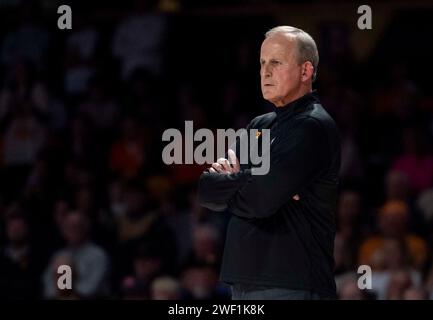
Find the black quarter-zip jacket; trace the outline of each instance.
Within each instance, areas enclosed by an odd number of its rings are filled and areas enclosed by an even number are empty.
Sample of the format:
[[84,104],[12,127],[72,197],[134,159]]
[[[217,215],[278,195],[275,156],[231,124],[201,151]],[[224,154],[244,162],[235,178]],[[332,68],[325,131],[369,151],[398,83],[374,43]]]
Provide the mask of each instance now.
[[[336,295],[333,252],[336,228],[335,223],[335,215],[337,199],[338,177],[340,166],[340,136],[335,122],[321,105],[315,90],[283,107],[275,108],[275,111],[259,116],[252,120],[246,129],[271,129],[270,170],[266,175],[251,175],[254,168],[251,163],[242,165],[239,173],[226,175],[205,171],[200,178],[198,192],[199,201],[201,205],[215,211],[227,210],[232,213],[228,226],[220,276],[220,280],[229,284],[240,283],[261,286],[308,290],[332,298]],[[234,149],[239,158],[239,138]],[[292,199],[297,193],[300,197],[299,201]]]

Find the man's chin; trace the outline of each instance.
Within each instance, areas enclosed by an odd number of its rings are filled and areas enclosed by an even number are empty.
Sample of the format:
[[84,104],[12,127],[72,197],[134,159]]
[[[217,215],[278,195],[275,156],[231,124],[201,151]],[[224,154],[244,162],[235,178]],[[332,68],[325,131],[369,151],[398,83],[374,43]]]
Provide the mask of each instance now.
[[274,103],[276,101],[275,96],[268,94],[263,94],[263,98],[267,101],[271,103]]
[[267,92],[262,92],[262,95],[264,99],[268,101],[272,100],[273,96],[271,93]]

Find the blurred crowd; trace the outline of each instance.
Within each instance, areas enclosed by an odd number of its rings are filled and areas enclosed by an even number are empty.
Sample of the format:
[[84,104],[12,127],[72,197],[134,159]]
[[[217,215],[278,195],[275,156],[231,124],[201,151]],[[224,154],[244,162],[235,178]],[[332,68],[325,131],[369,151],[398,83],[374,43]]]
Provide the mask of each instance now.
[[[257,17],[256,27],[229,32],[234,23],[221,27],[226,21],[220,17],[208,19],[208,34],[195,29],[203,19],[165,13],[156,6],[157,2],[136,0],[118,12],[97,16],[83,11],[73,16],[73,30],[61,31],[46,23],[37,3],[13,7],[16,16],[0,33],[0,298],[19,299],[230,299],[230,288],[218,281],[220,262],[230,212],[216,213],[198,206],[196,199],[197,180],[205,165],[165,165],[162,161],[162,132],[169,127],[183,129],[185,120],[192,120],[195,128],[244,128],[253,117],[273,109],[261,99],[258,72],[258,53],[264,32],[277,24],[271,17]],[[323,104],[339,125],[342,136],[341,188],[336,217],[338,229],[335,245],[335,270],[339,299],[433,299],[433,267],[431,254],[433,246],[433,98],[411,74],[411,67],[401,59],[380,60],[380,76],[370,62],[355,62],[347,28],[331,24],[322,26],[317,41],[321,58],[316,86]],[[57,267],[65,264],[71,266],[73,273],[73,290],[59,290]],[[359,290],[357,269],[361,264],[372,267],[372,290]]]

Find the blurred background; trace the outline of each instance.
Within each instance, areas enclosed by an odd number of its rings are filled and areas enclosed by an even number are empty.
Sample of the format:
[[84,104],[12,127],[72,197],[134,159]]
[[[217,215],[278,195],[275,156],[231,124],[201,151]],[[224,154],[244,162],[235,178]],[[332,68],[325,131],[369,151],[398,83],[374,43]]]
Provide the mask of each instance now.
[[[194,120],[194,128],[243,128],[255,116],[273,110],[262,98],[259,83],[259,51],[265,32],[276,25],[291,25],[306,30],[317,41],[320,57],[316,88],[324,106],[337,122],[343,136],[340,199],[336,215],[338,230],[335,244],[336,276],[339,299],[433,299],[433,138],[433,98],[431,88],[433,45],[433,4],[429,1],[370,1],[373,18],[373,30],[358,30],[358,3],[339,1],[154,0],[112,1],[0,0],[0,299],[230,299],[230,289],[218,281],[219,267],[229,213],[214,213],[197,205],[196,198],[197,180],[205,165],[165,165],[162,161],[162,132],[168,128],[179,128],[183,133],[185,120]],[[73,271],[73,290],[57,290],[57,265],[69,264]],[[357,268],[364,263],[373,268],[373,289],[360,291],[357,286]],[[66,3],[72,7],[72,30],[58,30],[57,7]]]

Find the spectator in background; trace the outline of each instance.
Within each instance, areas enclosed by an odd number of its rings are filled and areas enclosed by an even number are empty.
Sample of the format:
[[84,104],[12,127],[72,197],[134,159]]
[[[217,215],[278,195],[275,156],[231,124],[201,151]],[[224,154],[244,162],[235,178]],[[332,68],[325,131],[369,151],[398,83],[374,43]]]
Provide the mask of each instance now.
[[[48,298],[54,300],[78,300],[82,298],[76,293],[76,289],[74,285],[74,281],[79,275],[74,264],[73,259],[70,253],[65,252],[58,255],[53,259],[52,263],[51,274],[47,274],[47,279],[51,276],[51,281],[55,284],[55,288]],[[72,272],[72,289],[66,288],[63,289],[58,287],[57,283],[59,279],[59,275],[58,271],[59,267],[64,265],[69,266]]]
[[110,169],[124,178],[129,179],[137,177],[146,162],[146,156],[144,152],[145,142],[145,137],[142,136],[140,129],[136,120],[131,117],[126,117],[122,122],[122,132],[121,136],[112,146],[109,157],[109,165]]
[[155,278],[151,285],[150,300],[181,300],[182,296],[182,290],[179,281],[171,277],[165,276]]
[[140,119],[140,123],[145,131],[145,134],[151,135],[156,128],[165,128],[163,123],[167,124],[174,119],[178,118],[176,109],[171,107],[172,112],[167,115],[166,110],[163,106],[164,101],[170,96],[165,94],[169,90],[166,82],[164,84],[164,80],[159,78],[143,68],[137,68],[131,75],[125,84],[126,88],[125,95],[123,103],[127,108],[133,112],[136,117]]
[[67,121],[67,111],[63,102],[54,95],[50,89],[46,81],[40,78],[36,78],[34,83],[31,89],[30,97],[35,110],[45,119],[46,123],[47,129],[56,133],[62,132],[65,128]]
[[377,296],[377,298],[381,300],[386,299],[388,288],[392,285],[393,275],[397,272],[402,272],[407,273],[410,278],[410,282],[415,285],[420,285],[422,281],[422,274],[412,266],[412,262],[406,244],[403,240],[392,238],[388,238],[384,240],[382,249],[376,251],[373,258],[374,262],[374,270],[372,276],[372,290]]
[[75,50],[81,59],[91,62],[95,57],[96,49],[100,36],[98,30],[90,22],[88,17],[84,17],[84,12],[79,12],[81,13],[74,17],[73,29],[68,34],[66,42],[66,46],[67,50]]
[[[64,79],[64,88],[66,93],[70,96],[79,96],[85,93],[88,87],[91,77],[94,76],[96,70],[95,65],[96,60],[95,56],[96,48],[100,36],[98,31],[87,19],[87,17],[83,17],[84,12],[80,12],[80,14],[74,16],[73,28],[67,37],[66,44],[66,52],[64,60],[65,64]],[[102,112],[100,115],[105,116]]]
[[64,237],[63,236],[64,232],[63,228],[64,226],[64,222],[69,214],[72,210],[71,205],[67,199],[60,199],[55,200],[53,205],[52,218],[53,226],[50,231],[51,236],[52,238],[51,242],[55,242],[55,245],[62,244],[57,246],[59,247],[63,246],[64,241]]
[[43,143],[45,134],[45,130],[37,118],[32,114],[30,104],[18,105],[13,111],[14,114],[6,128],[4,138],[4,163],[8,166],[15,166],[30,165],[35,161],[37,154]]
[[409,78],[407,65],[403,62],[398,62],[396,63],[391,63],[384,74],[387,79],[385,79],[385,85],[378,86],[379,90],[375,97],[373,97],[374,109],[374,113],[376,116],[390,118],[394,121],[394,126],[406,121],[415,109],[413,103],[416,99],[419,90],[415,82]]
[[338,299],[341,300],[367,300],[367,295],[358,286],[358,278],[357,274],[352,272],[348,272],[336,278],[337,289]]
[[17,196],[21,191],[27,179],[33,163],[37,158],[46,137],[46,131],[42,124],[34,114],[28,101],[17,105],[12,102],[9,106],[9,112],[4,118],[1,127],[4,134],[2,138],[2,161],[6,169],[3,181],[7,181],[7,187],[4,191],[6,198],[15,200]]
[[108,207],[112,215],[116,220],[125,215],[127,208],[125,184],[121,179],[113,179],[109,184],[107,189],[108,199]]
[[342,134],[341,165],[340,174],[342,181],[358,181],[362,179],[365,171],[360,149],[358,143],[360,122],[363,110],[361,103],[362,99],[354,90],[349,89],[345,90],[341,87],[341,91],[334,95],[335,101],[331,101],[339,108],[335,111]]
[[400,171],[390,170],[387,174],[385,180],[385,195],[388,200],[399,200],[404,202],[408,201],[409,195],[409,182],[408,178],[406,174]]
[[357,254],[363,234],[366,230],[362,230],[362,222],[363,215],[362,198],[361,193],[355,190],[348,189],[346,190],[342,190],[340,194],[337,215],[337,231],[334,250],[336,269],[335,271],[337,274],[354,269],[357,261]]
[[400,171],[389,170],[385,177],[385,194],[386,200],[395,200],[402,201],[408,204],[410,214],[408,218],[409,228],[420,235],[424,235],[428,228],[426,228],[426,221],[428,221],[427,217],[423,213],[422,209],[416,205],[416,198],[411,194],[410,189],[409,180],[406,174]]
[[50,40],[50,35],[47,30],[39,25],[38,18],[39,11],[38,2],[22,3],[20,15],[21,22],[17,28],[10,31],[6,34],[0,48],[0,61],[5,64],[11,64],[20,59],[25,59],[31,61],[40,69],[42,68]]
[[29,99],[28,95],[31,91],[35,79],[35,68],[33,64],[26,60],[20,59],[8,66],[2,80],[3,80],[0,103],[0,116],[3,117],[9,112],[13,110],[16,105]]
[[410,233],[407,227],[409,216],[409,210],[407,204],[401,201],[393,200],[385,203],[378,212],[378,220],[379,234],[377,235],[371,236],[362,243],[359,253],[358,259],[360,265],[363,264],[370,265],[374,269],[378,267],[375,263],[374,256],[378,250],[383,250],[384,245],[386,238],[393,238],[398,239],[404,243],[407,247],[412,267],[416,269],[421,270],[425,265],[427,257],[428,251],[427,243],[420,237],[414,234]]
[[230,299],[230,294],[227,288],[218,286],[218,274],[216,270],[210,266],[203,264],[193,264],[185,267],[183,270],[180,277],[182,286],[187,292],[189,296],[192,300],[199,300]]
[[[203,225],[212,229],[211,233],[216,231],[221,236],[224,227],[220,221],[225,216],[221,215],[213,215],[207,214],[206,210],[198,204],[196,193],[194,188],[188,187],[185,189],[178,187],[177,190],[173,191],[173,197],[164,204],[164,209],[161,211],[164,215],[165,220],[172,231],[176,241],[178,252],[178,265],[181,266],[187,264],[189,259],[193,259],[195,256],[193,246],[193,239],[196,234],[197,228]],[[175,203],[175,206],[170,206],[170,204]],[[215,229],[217,226],[218,230]]]
[[[198,219],[196,210],[201,208],[192,206],[195,199],[188,190],[179,187],[175,189],[174,184],[169,177],[161,175],[155,175],[147,179],[147,188],[149,196],[155,203],[158,209],[158,213],[169,229],[176,244],[177,252],[177,265],[180,266],[184,265],[192,250],[193,227]],[[187,202],[185,209],[180,203],[180,201]],[[180,196],[182,199],[177,199],[176,196]]]
[[121,277],[125,275],[129,271],[129,267],[141,246],[145,246],[156,243],[158,244],[158,254],[164,257],[164,265],[168,265],[171,271],[176,268],[177,254],[177,249],[174,237],[162,214],[159,210],[149,198],[147,190],[140,181],[132,181],[126,186],[125,193],[125,198],[126,210],[124,214],[117,217],[118,242],[116,258],[118,271]]
[[81,187],[86,187],[92,185],[95,181],[95,177],[88,167],[80,162],[72,160],[68,161],[62,166],[63,170],[62,192],[72,198]]
[[64,59],[64,64],[63,87],[66,94],[70,97],[79,97],[83,95],[86,91],[88,87],[90,80],[95,74],[95,68],[89,63],[83,59],[79,52],[77,48],[71,47],[67,49]]
[[[205,108],[199,98],[199,94],[194,84],[185,82],[180,84],[176,93],[176,98],[178,102],[180,114],[178,119],[183,119],[177,125],[181,128],[185,126],[184,120],[192,121],[195,128],[205,128],[209,126],[209,121],[207,113],[205,112]],[[196,183],[197,179],[206,167],[206,164],[200,164],[195,163],[191,164],[179,164],[169,167],[170,171],[170,175],[175,184],[186,186],[184,185],[191,185]],[[182,136],[182,140],[184,140],[186,136]],[[184,144],[185,140],[181,143]]]
[[208,265],[213,267],[219,271],[221,254],[222,242],[221,236],[218,232],[218,229],[214,226],[210,224],[197,224],[193,226],[192,251],[189,256],[187,264],[203,264]]
[[110,91],[107,84],[103,84],[101,80],[94,79],[89,85],[88,94],[83,103],[79,104],[78,111],[79,113],[85,115],[102,135],[104,134],[109,135],[109,130],[114,128],[120,114],[120,110],[118,105],[115,100],[113,95]]
[[426,190],[419,194],[418,198],[416,200],[416,206],[417,208],[421,213],[425,221],[429,224],[430,228],[430,230],[433,226],[432,221],[433,223],[433,188],[430,188]]
[[412,286],[405,290],[403,294],[403,300],[428,300],[428,294],[426,290],[424,288],[420,287],[416,287]]
[[113,248],[115,245],[117,229],[116,228],[116,222],[109,212],[100,206],[97,197],[95,188],[89,185],[78,188],[75,194],[75,204],[76,210],[84,215],[89,219],[92,226],[91,232],[94,241],[106,248]]
[[114,33],[112,48],[112,55],[120,59],[122,71],[122,78],[127,79],[135,69],[139,67],[144,68],[156,74],[161,74],[163,65],[162,56],[162,47],[167,23],[164,17],[156,11],[157,1],[134,0],[134,7],[128,16],[118,24]]
[[404,132],[403,140],[404,150],[403,154],[395,160],[392,166],[392,170],[403,172],[409,179],[410,190],[412,194],[416,194],[432,186],[433,184],[433,155],[431,152],[427,133],[418,128],[407,128]]
[[161,175],[155,175],[157,174],[151,176],[146,179],[146,186],[150,199],[155,203],[157,207],[161,208],[163,210],[169,210],[173,209],[172,201],[173,189],[173,184],[167,176]]
[[[44,262],[44,257],[41,253],[37,251],[30,238],[30,232],[28,223],[25,217],[20,214],[14,214],[6,217],[5,228],[6,241],[3,247],[0,247],[0,298],[5,299],[34,299],[39,297],[40,291],[39,274],[42,270],[42,265]],[[11,205],[9,212],[15,211]]]
[[121,243],[136,239],[151,232],[152,227],[158,219],[158,213],[150,208],[150,204],[144,189],[139,182],[131,182],[126,188],[125,194],[126,206],[125,214],[119,216],[117,221],[118,229],[118,238]]
[[397,270],[392,272],[389,281],[387,288],[386,296],[386,300],[402,300],[406,291],[412,287],[413,283],[409,273],[405,270]]
[[363,176],[363,165],[361,160],[361,156],[359,148],[354,138],[350,135],[346,135],[342,137],[342,145],[341,166],[340,175],[343,181],[347,181],[359,179]]
[[124,299],[149,299],[152,281],[157,277],[165,273],[167,268],[164,255],[157,246],[156,243],[143,243],[134,254],[133,261],[133,273],[123,278],[121,285],[121,289]]
[[32,169],[29,174],[27,180],[25,184],[22,192],[26,199],[33,197],[39,198],[44,196],[44,192],[49,192],[49,185],[48,181],[49,174],[48,165],[45,159],[41,159],[40,156],[35,162]]
[[430,265],[426,275],[425,287],[428,292],[430,300],[431,299],[433,299],[433,265]]
[[23,186],[19,189],[21,202],[26,207],[29,212],[29,217],[31,225],[34,231],[33,234],[38,241],[40,240],[44,242],[44,248],[48,248],[53,244],[52,239],[53,233],[50,232],[53,226],[52,221],[52,201],[54,201],[55,193],[53,191],[58,185],[56,178],[56,166],[55,161],[50,160],[44,152],[42,151],[38,156],[31,169]]
[[85,115],[75,114],[71,120],[70,127],[68,130],[69,137],[67,138],[68,148],[68,153],[67,155],[69,160],[76,161],[83,166],[93,167],[97,168],[98,163],[97,158],[98,146],[95,142],[97,137],[94,133],[95,129],[90,120]]
[[110,263],[107,255],[105,251],[91,241],[89,232],[90,228],[90,224],[88,218],[79,212],[70,212],[63,223],[63,235],[67,243],[66,247],[54,253],[50,262],[45,271],[43,276],[44,290],[44,298],[54,298],[57,294],[57,283],[53,277],[53,273],[59,257],[67,255],[71,257],[71,261],[74,269],[71,268],[74,275],[73,281],[74,293],[79,297],[83,299],[107,297],[109,288],[108,277],[110,269]]

